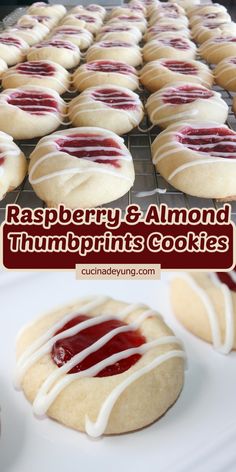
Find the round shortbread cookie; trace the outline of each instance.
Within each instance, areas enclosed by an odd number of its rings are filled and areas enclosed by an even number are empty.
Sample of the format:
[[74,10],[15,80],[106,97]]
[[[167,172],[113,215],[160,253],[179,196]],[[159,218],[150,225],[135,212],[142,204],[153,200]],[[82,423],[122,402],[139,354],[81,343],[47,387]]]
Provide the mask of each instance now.
[[93,87],[99,85],[116,85],[127,88],[131,90],[136,90],[139,86],[139,81],[137,72],[135,68],[122,62],[115,61],[111,60],[100,60],[98,61],[93,61],[86,63],[82,65],[74,72],[73,79],[73,85],[77,90],[82,91],[89,87]]
[[46,60],[50,60],[60,65],[66,69],[69,69],[77,66],[80,62],[80,51],[78,47],[70,41],[66,41],[52,38],[41,42],[34,46],[29,49],[27,56],[28,61]]
[[45,414],[63,424],[74,429],[85,432],[94,438],[104,434],[117,434],[139,429],[152,423],[164,414],[169,407],[177,400],[183,386],[184,378],[184,363],[185,355],[182,345],[158,313],[146,305],[140,303],[130,304],[104,296],[83,297],[71,304],[52,311],[24,328],[17,340],[17,365],[15,382],[23,391],[28,400],[33,404],[33,411],[38,415]]
[[59,94],[63,94],[65,91],[69,90],[70,82],[70,75],[68,71],[58,64],[54,62],[44,60],[46,61],[32,61],[20,63],[4,72],[2,76],[2,86],[4,89],[11,88],[17,88],[26,85],[30,85],[48,87],[56,90]]
[[144,66],[140,73],[140,82],[150,91],[156,91],[165,86],[178,82],[186,82],[199,84],[207,87],[211,87],[213,83],[213,76],[209,68],[204,64],[198,61],[190,60],[186,61],[170,60],[163,60],[153,61]]
[[95,34],[98,32],[102,24],[102,19],[98,16],[93,16],[90,14],[82,14],[76,13],[78,14],[69,14],[65,17],[61,23],[61,25],[66,25],[77,26],[77,27],[86,29],[92,33]]
[[13,141],[13,137],[3,132],[0,132],[0,201],[5,197],[6,193],[13,190],[20,185],[25,177],[27,170],[27,162],[25,157],[17,145]]
[[69,41],[74,44],[80,48],[80,50],[84,50],[88,48],[93,42],[93,37],[92,33],[85,29],[76,27],[77,26],[69,26],[64,25],[53,29],[51,33],[50,38],[62,40]]
[[63,121],[64,115],[66,111],[66,105],[59,95],[56,91],[45,87],[31,86],[26,85],[20,88],[8,89],[0,93],[0,130],[12,135],[16,139],[29,139],[43,136],[57,129]]
[[70,10],[70,13],[81,13],[90,14],[93,16],[99,17],[103,19],[105,18],[106,14],[106,10],[103,6],[96,4],[90,4],[86,6],[78,5],[76,6]]
[[119,15],[113,18],[109,19],[109,21],[105,24],[110,25],[122,23],[123,25],[124,23],[131,26],[131,25],[137,28],[143,33],[146,31],[147,26],[147,22],[145,18],[134,14],[132,15]]
[[51,5],[43,2],[35,2],[37,3],[33,3],[27,10],[27,13],[34,15],[48,15],[60,19],[65,15],[67,10],[66,9],[64,5],[60,4],[55,4]]
[[188,27],[188,18],[184,15],[182,15],[176,12],[168,11],[163,11],[161,10],[156,12],[150,17],[149,22],[149,26],[158,25],[160,21],[169,21],[173,23],[174,24],[182,25],[184,27]]
[[22,39],[14,35],[13,34],[9,35],[7,33],[4,33],[0,34],[0,58],[4,60],[9,66],[14,65],[19,62],[25,61],[25,57],[27,53],[28,48],[29,48],[27,43]]
[[188,15],[190,18],[197,15],[214,14],[214,13],[223,12],[223,13],[227,12],[227,11],[226,7],[221,4],[215,3],[209,3],[205,5],[204,4],[194,5],[190,8],[188,8]]
[[131,43],[137,44],[141,41],[142,37],[142,35],[141,31],[137,28],[133,26],[130,26],[124,23],[116,23],[118,24],[110,25],[106,25],[102,27],[96,37],[96,41],[107,41],[112,40],[110,41],[116,40],[127,41]]
[[232,56],[236,56],[236,33],[234,36],[228,35],[224,35],[215,37],[203,43],[199,48],[199,52],[200,56],[204,58],[208,63],[213,64],[217,64],[224,59]]
[[190,33],[189,29],[178,24],[176,25],[167,23],[158,24],[154,26],[149,27],[146,32],[144,36],[144,41],[147,42],[159,37],[160,37],[161,34],[165,33],[169,33],[179,35],[182,37],[186,37],[189,38],[190,34]]
[[92,45],[88,50],[86,56],[86,61],[88,62],[96,60],[110,60],[121,61],[135,67],[142,64],[142,56],[140,48],[136,45],[128,42],[120,41],[102,41]]
[[236,199],[236,190],[235,186],[236,178],[236,133],[225,125],[214,122],[200,122],[188,120],[188,123],[184,121],[170,126],[155,139],[152,145],[152,150],[153,162],[160,174],[172,185],[176,188],[190,195],[207,198],[214,198],[227,201]]
[[214,75],[216,83],[225,89],[231,91],[236,92],[236,56],[232,57],[228,57],[217,64],[214,70]]
[[206,23],[196,25],[196,26],[192,28],[192,35],[194,39],[195,39],[197,43],[201,44],[208,40],[218,36],[225,35],[236,35],[236,23],[232,22],[222,23],[218,24],[214,24],[205,22]]
[[115,200],[128,192],[134,181],[134,171],[132,157],[124,144],[123,139],[110,131],[93,127],[69,129],[55,133],[40,140],[30,157],[29,180],[37,195],[51,207],[57,207],[59,203],[64,203],[66,207],[73,208],[95,207]]
[[143,105],[139,98],[139,96],[132,91],[122,87],[115,86],[108,84],[90,88],[88,88],[75,98],[69,103],[68,112],[69,118],[74,126],[83,126],[87,127],[92,126],[96,127],[97,123],[99,122],[100,127],[114,132],[120,135],[127,133],[137,126],[138,126],[143,118]]
[[15,25],[8,29],[7,30],[7,34],[11,35],[12,34],[16,37],[18,37],[22,39],[30,46],[31,46],[44,39],[47,34],[48,36],[49,30],[49,28],[42,24],[33,22],[28,24],[22,25]]
[[176,2],[174,3],[167,2],[165,3],[157,2],[150,6],[149,11],[149,16],[152,17],[152,15],[157,13],[158,12],[166,12],[167,14],[171,12],[180,14],[181,15],[185,15],[185,11],[183,7]]
[[210,90],[200,85],[180,82],[182,83],[172,85],[168,87],[164,87],[159,91],[149,96],[149,97],[146,103],[146,107],[149,118],[152,123],[161,127],[164,128],[179,121],[195,120],[202,121],[211,121],[213,120],[219,123],[223,123],[226,121],[228,114],[228,106],[222,98],[220,93]]
[[225,273],[221,272],[213,273],[199,272],[201,273],[180,273],[173,277],[171,284],[171,300],[174,313],[177,318],[183,325],[188,330],[196,336],[212,344],[216,350],[223,354],[228,354],[232,349],[236,350],[236,271],[235,270]]
[[230,22],[231,21],[231,17],[227,12],[223,12],[219,12],[206,14],[201,14],[192,16],[189,21],[190,22],[190,26],[192,29],[195,25],[205,23],[203,22],[208,22],[212,24],[217,24],[221,23]]
[[22,25],[33,24],[38,25],[36,24],[41,24],[47,27],[48,27],[49,30],[55,26],[57,23],[58,25],[58,18],[54,16],[42,15],[30,15],[26,14],[28,15],[22,15],[17,22],[17,25]]
[[174,35],[171,33],[162,33],[159,37],[148,42],[144,45],[143,50],[143,57],[145,62],[148,62],[164,58],[167,59],[167,58],[183,60],[191,60],[195,59],[196,53],[196,45],[191,41],[187,38],[183,37],[180,35]]

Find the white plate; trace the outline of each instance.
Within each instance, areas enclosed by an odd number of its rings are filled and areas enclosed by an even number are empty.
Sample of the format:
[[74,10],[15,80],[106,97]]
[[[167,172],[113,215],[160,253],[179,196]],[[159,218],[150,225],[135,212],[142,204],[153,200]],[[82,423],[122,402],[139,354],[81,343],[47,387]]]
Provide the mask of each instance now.
[[[168,298],[168,285],[165,276],[161,282],[147,281],[100,281],[78,282],[72,273],[34,273],[18,276],[0,274],[1,337],[0,346],[0,393],[1,415],[0,472],[76,472],[105,471],[120,472],[133,471],[204,472],[235,472],[236,454],[235,442],[236,438],[236,353],[232,353],[228,356],[219,355],[208,345],[185,331],[172,316]],[[66,428],[49,419],[39,420],[33,416],[31,407],[21,392],[16,392],[12,385],[12,377],[14,366],[14,347],[16,332],[25,324],[44,311],[88,293],[104,293],[131,302],[142,301],[161,311],[168,323],[179,337],[184,341],[188,357],[188,369],[182,394],[176,403],[161,419],[151,426],[141,431],[124,435],[92,440],[85,435]]]

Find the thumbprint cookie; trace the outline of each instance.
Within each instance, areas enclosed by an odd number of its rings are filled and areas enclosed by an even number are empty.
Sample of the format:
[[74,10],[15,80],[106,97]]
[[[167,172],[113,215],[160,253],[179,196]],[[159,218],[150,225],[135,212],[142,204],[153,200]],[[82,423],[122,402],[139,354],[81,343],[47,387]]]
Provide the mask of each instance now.
[[0,93],[0,130],[10,134],[16,139],[30,139],[36,137],[43,136],[57,129],[63,121],[66,110],[66,105],[58,93],[54,90],[45,87],[31,86],[27,85],[20,88],[7,89]]
[[228,114],[228,106],[222,98],[220,93],[208,89],[201,85],[184,83],[179,83],[168,87],[164,87],[159,91],[149,96],[149,97],[146,103],[146,107],[149,118],[152,123],[161,127],[164,128],[179,121],[187,120],[210,121],[214,120],[219,123],[223,123],[226,121]]
[[218,36],[208,40],[203,43],[199,48],[199,53],[201,57],[205,59],[208,63],[212,64],[216,64],[228,57],[236,56],[236,33],[234,36],[226,35]]
[[40,24],[46,26],[49,30],[55,26],[57,23],[58,25],[58,18],[54,16],[42,15],[35,15],[25,14],[27,15],[22,15],[17,22],[17,25],[26,25],[30,23],[31,24]]
[[179,273],[174,276],[171,283],[171,300],[174,313],[177,318],[183,325],[188,330],[196,336],[207,342],[212,344],[217,351],[223,354],[227,354],[236,349],[236,269],[229,272],[203,273]]
[[131,43],[137,44],[141,41],[142,37],[142,34],[139,29],[131,25],[131,26],[124,24],[119,23],[119,24],[110,25],[108,26],[106,25],[102,27],[96,37],[96,41],[107,41],[112,40],[110,41],[116,40],[127,41]]
[[0,201],[5,197],[6,193],[13,190],[20,185],[25,177],[27,171],[27,167],[26,158],[17,145],[13,141],[13,137],[3,132],[0,132]]
[[33,23],[35,22],[23,25],[15,25],[13,26],[7,30],[7,34],[11,35],[12,34],[16,37],[18,37],[22,39],[30,46],[31,46],[44,39],[47,34],[49,33],[49,29],[46,26],[39,23]]
[[31,5],[27,10],[28,13],[34,15],[48,15],[60,19],[65,15],[67,10],[66,9],[64,5],[60,4],[55,4],[51,5],[44,2],[36,2]]
[[118,40],[114,41],[102,41],[94,44],[88,49],[86,57],[86,61],[88,62],[96,60],[110,60],[121,61],[134,67],[139,66],[142,62],[142,56],[140,48],[135,44]]
[[206,23],[196,25],[196,26],[192,28],[192,35],[198,44],[201,44],[208,40],[209,40],[215,37],[219,37],[222,35],[236,35],[236,23],[232,22],[222,23],[217,24],[216,22],[215,24],[204,22]]
[[149,27],[147,31],[144,36],[144,41],[147,42],[153,40],[153,39],[161,37],[160,35],[167,33],[168,33],[175,35],[180,35],[180,36],[185,38],[185,37],[189,38],[190,34],[190,33],[189,29],[181,25],[177,24],[178,25],[166,23],[159,24]]
[[142,303],[129,304],[104,296],[82,298],[74,303],[48,313],[23,329],[17,339],[17,363],[15,379],[16,386],[22,389],[28,401],[32,403],[34,413],[38,416],[46,415],[67,426],[86,433],[92,437],[98,437],[104,434],[116,434],[130,432],[147,426],[162,416],[176,401],[183,387],[185,356],[181,341],[177,338],[158,313]]
[[11,88],[15,88],[27,85],[41,86],[51,88],[55,90],[60,94],[62,94],[67,90],[69,90],[70,80],[70,75],[68,71],[58,64],[54,62],[44,60],[46,61],[32,61],[20,63],[15,66],[8,69],[2,76],[2,86],[4,89]]
[[227,12],[227,8],[222,5],[217,3],[206,3],[208,4],[203,5],[205,4],[193,5],[192,7],[188,8],[188,15],[190,18],[197,15],[214,14],[214,13],[223,12],[223,13]]
[[77,13],[75,14],[68,14],[63,20],[62,24],[65,25],[70,25],[75,26],[86,29],[92,33],[92,34],[96,34],[100,28],[102,24],[102,19],[99,17],[94,16],[90,14],[81,13],[81,14]]
[[233,57],[229,57],[219,62],[216,66],[214,70],[214,75],[216,83],[225,89],[231,91],[236,92],[236,55]]
[[89,62],[82,65],[74,72],[73,81],[73,85],[77,90],[82,91],[90,87],[93,87],[99,85],[116,85],[127,88],[131,90],[137,89],[139,85],[138,75],[135,68],[122,62],[120,62],[113,60],[100,60]]
[[8,66],[14,65],[17,63],[24,61],[27,53],[28,48],[28,44],[22,39],[12,34],[2,33],[0,36],[0,58],[6,62]]
[[73,99],[69,104],[68,110],[69,118],[74,126],[96,126],[98,122],[101,127],[110,130],[120,135],[127,133],[137,126],[141,121],[143,117],[143,106],[139,96],[132,91],[122,87],[108,85],[106,86],[103,85],[87,89],[78,96]]
[[173,24],[183,25],[183,26],[187,27],[189,22],[188,23],[188,18],[184,15],[177,12],[176,12],[162,9],[157,11],[152,14],[149,20],[149,25],[151,26],[157,24],[163,20],[168,21]]
[[113,132],[100,128],[91,127],[70,128],[65,131],[57,132],[40,140],[30,157],[29,180],[37,195],[50,207],[56,207],[61,203],[70,208],[78,208],[93,207],[110,202],[124,195],[132,187],[134,180],[134,171],[132,158],[122,139]]
[[99,18],[104,19],[106,15],[106,10],[103,6],[96,4],[89,4],[85,6],[79,5],[76,6],[70,10],[70,13],[82,13],[90,14],[96,17],[101,17]]
[[190,60],[186,61],[167,59],[162,59],[148,63],[143,67],[140,73],[140,82],[150,91],[156,91],[165,86],[180,82],[186,82],[199,84],[207,87],[211,87],[213,83],[213,76],[209,68],[204,64],[199,61]]
[[232,21],[230,16],[227,12],[223,12],[219,11],[219,12],[204,14],[195,15],[191,16],[190,21],[190,26],[191,28],[197,24],[201,24],[205,22],[210,22],[208,23],[215,24],[228,22]]
[[183,60],[193,60],[196,55],[196,45],[191,41],[187,38],[175,35],[171,33],[162,33],[159,37],[147,42],[143,48],[143,57],[145,62],[157,60],[163,58],[167,59],[167,58]]
[[84,50],[86,49],[92,44],[93,40],[93,35],[88,30],[74,26],[67,25],[63,26],[60,26],[52,30],[50,37],[53,37],[54,39],[58,39],[72,42],[74,44],[80,48],[80,50]]
[[79,64],[80,60],[80,50],[76,45],[69,41],[51,38],[40,43],[30,48],[27,55],[27,59],[30,61],[41,60],[50,60],[60,65],[66,69],[69,69],[75,67]]
[[188,123],[182,121],[179,124],[171,125],[156,138],[152,145],[152,150],[153,162],[160,174],[172,185],[176,188],[190,195],[207,198],[214,198],[225,201],[236,200],[236,133],[225,125],[214,122],[202,122],[188,121]]
[[107,25],[122,24],[131,25],[137,28],[141,31],[142,35],[146,30],[147,26],[147,22],[145,18],[141,16],[135,14],[131,15],[123,14],[124,15],[119,15],[113,18],[109,19],[110,20],[106,23]]

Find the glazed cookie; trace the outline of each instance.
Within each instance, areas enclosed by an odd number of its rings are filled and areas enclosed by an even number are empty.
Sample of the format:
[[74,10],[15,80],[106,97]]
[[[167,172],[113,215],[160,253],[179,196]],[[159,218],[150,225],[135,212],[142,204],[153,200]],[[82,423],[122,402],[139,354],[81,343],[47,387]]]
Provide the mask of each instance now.
[[205,59],[208,63],[213,64],[217,64],[224,59],[232,56],[236,56],[236,34],[233,36],[221,36],[215,37],[203,43],[199,48],[199,53],[201,57]]
[[157,2],[150,6],[149,11],[149,16],[152,16],[154,13],[162,11],[162,12],[166,11],[167,12],[173,12],[177,13],[181,15],[185,15],[185,11],[183,7],[177,3],[172,3],[168,2],[164,3]]
[[47,34],[49,33],[49,29],[46,26],[39,23],[28,23],[30,24],[20,25],[15,25],[7,30],[7,34],[12,35],[13,35],[22,39],[30,46],[31,46],[44,39]]
[[215,198],[223,201],[227,201],[236,199],[236,133],[225,125],[221,125],[215,122],[202,122],[188,121],[188,123],[184,122],[170,126],[155,139],[152,145],[152,150],[153,162],[160,174],[172,185],[179,190],[193,196],[208,198]]
[[225,89],[231,91],[236,92],[236,56],[232,57],[229,57],[223,60],[218,63],[214,70],[214,75],[216,83]]
[[141,71],[140,78],[141,83],[150,91],[156,91],[165,86],[178,82],[186,82],[199,84],[204,86],[211,87],[213,83],[213,77],[209,68],[204,64],[198,61],[163,60],[153,61],[145,65]]
[[200,85],[184,83],[184,82],[160,89],[161,90],[149,96],[149,97],[146,103],[146,107],[149,118],[152,123],[161,127],[164,128],[179,121],[187,120],[210,121],[214,120],[219,123],[223,123],[226,121],[228,114],[228,106],[222,98],[220,93],[210,90]]
[[198,337],[212,344],[217,351],[223,354],[228,354],[231,350],[236,349],[236,270],[229,272],[203,273],[180,273],[173,277],[171,284],[171,300],[174,313],[178,319],[184,326],[188,330]]
[[81,13],[90,14],[94,16],[97,16],[103,19],[105,18],[106,14],[106,10],[103,6],[96,4],[90,4],[86,6],[78,5],[74,7],[74,8],[70,10],[70,13]]
[[208,22],[212,24],[218,24],[232,21],[230,15],[226,12],[219,12],[217,13],[213,13],[205,14],[195,15],[190,18],[190,26],[191,28],[198,24],[203,24],[201,23]]
[[171,24],[167,23],[158,24],[154,26],[148,28],[148,29],[144,36],[144,41],[147,42],[159,37],[164,33],[170,33],[174,35],[179,35],[182,37],[187,37],[187,39],[190,35],[190,32],[188,28],[181,26],[183,25],[177,25]]
[[65,15],[67,11],[64,5],[60,4],[55,4],[51,5],[43,2],[35,2],[37,3],[33,3],[27,10],[28,15],[29,14],[36,15],[48,15],[60,19]]
[[2,77],[5,72],[8,68],[7,64],[4,60],[0,58],[0,79],[2,79]]
[[147,22],[145,18],[137,15],[119,15],[115,17],[108,20],[107,25],[119,24],[120,23],[124,24],[124,23],[131,26],[131,25],[137,28],[143,33],[146,31],[147,26]]
[[80,48],[80,50],[84,50],[88,48],[93,42],[93,35],[88,30],[74,26],[60,26],[52,30],[50,37],[53,37],[53,39],[58,39],[72,42],[74,44]]
[[115,61],[111,60],[101,60],[99,61],[94,61],[86,63],[80,66],[75,72],[73,78],[73,85],[77,90],[82,91],[89,87],[93,87],[99,85],[116,85],[127,88],[131,90],[136,90],[139,86],[139,81],[137,72],[135,68],[122,62]]
[[139,66],[142,62],[142,56],[140,48],[136,45],[129,42],[119,41],[102,41],[92,45],[87,51],[86,60],[88,62],[96,60],[110,60],[121,61],[134,67]]
[[57,23],[58,25],[58,20],[56,17],[43,15],[22,15],[17,22],[17,25],[26,25],[30,23],[31,24],[41,24],[45,26],[49,29],[53,28]]
[[199,24],[192,28],[192,35],[198,44],[201,44],[208,40],[218,36],[225,35],[236,35],[236,23],[232,22],[216,24],[209,23],[205,23],[200,25]]
[[26,85],[30,85],[48,87],[56,90],[59,94],[63,94],[64,92],[69,90],[70,82],[70,74],[63,67],[53,61],[44,61],[33,61],[21,63],[9,69],[3,73],[2,80],[2,86],[4,89],[11,88],[17,88]]
[[181,6],[183,8],[184,8],[187,13],[193,6],[198,6],[200,4],[201,0],[169,0],[170,3],[174,2]]
[[150,17],[149,22],[149,26],[151,26],[157,24],[161,21],[164,20],[164,21],[168,21],[173,24],[177,24],[186,27],[188,26],[188,19],[185,15],[181,15],[175,12],[169,11],[161,10],[156,12]]
[[50,312],[26,327],[17,339],[17,356],[16,385],[22,389],[26,397],[33,405],[33,411],[38,415],[47,415],[68,427],[85,432],[92,437],[97,437],[103,434],[117,434],[137,430],[152,423],[164,414],[177,399],[183,386],[184,378],[184,363],[185,355],[182,345],[157,312],[142,304],[129,304],[104,296],[82,298],[73,304]]
[[16,139],[29,139],[45,135],[57,129],[63,120],[66,109],[65,103],[56,91],[45,87],[25,86],[20,88],[4,90],[0,95],[0,130],[10,134]]
[[46,60],[50,60],[60,65],[66,69],[69,69],[77,66],[80,62],[80,50],[76,45],[69,41],[51,38],[40,43],[30,48],[27,55],[27,59],[30,61]]
[[4,60],[9,66],[16,64],[16,63],[24,61],[28,48],[28,44],[22,39],[14,35],[8,35],[7,33],[4,33],[0,34],[0,58]]
[[96,41],[103,41],[112,40],[110,41],[116,40],[127,41],[131,43],[137,44],[141,41],[142,37],[142,34],[138,28],[131,26],[127,25],[124,23],[119,23],[112,25],[108,26],[106,25],[101,28],[97,36],[96,37]]
[[170,33],[163,33],[160,37],[146,43],[143,48],[143,57],[145,62],[157,60],[163,58],[167,58],[183,60],[193,60],[196,55],[196,46],[193,42],[186,38],[179,36],[174,36]]
[[88,88],[70,102],[68,110],[69,118],[74,126],[96,126],[99,121],[100,127],[110,130],[120,135],[127,133],[137,126],[141,121],[143,117],[143,106],[137,94],[125,88],[116,86],[108,85],[106,86],[102,85],[96,87]]
[[17,145],[13,141],[13,137],[3,132],[0,132],[0,201],[5,197],[6,193],[13,190],[21,184],[26,174],[27,168],[26,158]]
[[190,18],[197,15],[214,14],[214,13],[223,12],[223,13],[227,12],[227,8],[222,5],[217,3],[208,3],[204,5],[204,4],[195,5],[190,8],[188,8],[188,15]]
[[122,15],[126,15],[131,16],[135,15],[136,16],[145,17],[145,11],[143,10],[144,6],[143,5],[143,9],[140,5],[132,5],[128,4],[126,5],[118,6],[113,8],[110,13],[109,18],[113,18]]
[[99,17],[93,16],[90,14],[68,14],[63,20],[62,24],[64,25],[68,25],[77,26],[77,27],[86,29],[91,32],[91,33],[96,34],[100,28],[102,24],[102,19]]
[[115,200],[126,194],[133,184],[134,180],[134,171],[132,158],[122,139],[110,131],[100,128],[86,127],[84,128],[73,128],[53,134],[40,140],[30,157],[29,179],[37,195],[50,207],[57,207],[60,203],[64,203],[66,207],[75,208],[95,207]]

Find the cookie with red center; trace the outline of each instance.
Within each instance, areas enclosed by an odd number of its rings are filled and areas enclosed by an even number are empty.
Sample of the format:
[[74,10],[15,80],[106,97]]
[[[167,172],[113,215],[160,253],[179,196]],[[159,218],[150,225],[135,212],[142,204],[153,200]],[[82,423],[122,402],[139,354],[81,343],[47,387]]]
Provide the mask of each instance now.
[[153,61],[146,64],[142,69],[140,73],[140,81],[149,91],[156,91],[165,86],[179,82],[185,82],[194,83],[206,86],[211,87],[213,83],[213,77],[209,68],[204,64],[198,61],[191,60],[185,61],[170,59],[163,59],[161,60]]
[[69,104],[68,112],[70,120],[76,126],[96,126],[98,122],[101,127],[112,131],[120,135],[127,133],[137,126],[141,121],[143,117],[143,106],[137,94],[125,88],[116,86],[108,85],[106,86],[102,85],[96,87],[88,88],[72,100]]
[[94,127],[81,127],[55,133],[40,140],[32,154],[29,171],[29,179],[37,195],[50,206],[56,206],[60,203],[64,203],[68,208],[93,207],[110,202],[126,194],[134,182],[134,169],[131,155],[120,137],[110,131]]
[[17,25],[22,25],[33,24],[38,25],[38,24],[46,26],[49,30],[55,26],[58,22],[58,18],[54,16],[44,15],[37,15],[25,14],[27,15],[22,15],[17,22]]
[[39,415],[46,414],[69,427],[86,433],[95,438],[103,434],[118,434],[139,429],[152,423],[161,416],[177,399],[183,386],[185,354],[181,344],[159,314],[141,303],[129,304],[103,296],[81,298],[72,305],[63,307],[46,315],[23,330],[17,341],[17,357],[16,384],[21,388],[28,399],[33,405],[33,412]]
[[0,34],[0,58],[4,60],[9,66],[16,64],[16,63],[24,61],[27,53],[28,48],[28,44],[22,39],[12,34],[5,33],[1,33],[3,34]]
[[154,13],[162,11],[163,12],[173,12],[177,13],[181,15],[185,15],[185,11],[183,7],[177,3],[169,3],[171,2],[163,3],[157,2],[152,5],[149,10],[149,16],[152,16]]
[[134,12],[133,14],[128,15],[126,14],[118,15],[114,17],[109,19],[110,20],[106,23],[107,25],[120,24],[118,23],[125,24],[129,24],[137,28],[143,33],[145,32],[147,27],[147,23],[146,19],[142,16],[138,15]]
[[[178,5],[182,7],[188,15],[189,10],[194,6],[198,6],[200,4],[200,0],[178,0]],[[176,0],[170,0],[170,3],[176,3]]]
[[221,61],[227,58],[227,57],[236,56],[236,35],[223,35],[217,36],[204,42],[199,48],[199,53],[201,57],[205,59],[208,63],[213,64],[217,64]]
[[96,34],[100,28],[102,24],[102,20],[100,16],[95,16],[88,12],[82,12],[80,13],[68,14],[63,20],[62,25],[66,25],[77,26],[77,27],[86,29],[91,32],[91,33]]
[[110,60],[121,61],[135,67],[142,64],[142,56],[140,48],[135,44],[129,42],[117,40],[111,41],[103,41],[95,43],[88,49],[86,56],[86,61],[88,62],[96,60]]
[[52,5],[42,2],[32,4],[29,8],[28,6],[27,12],[28,14],[37,15],[46,15],[54,17],[60,19],[65,15],[67,10],[66,9],[64,5],[60,4],[56,4]]
[[4,72],[2,76],[2,86],[4,89],[11,88],[15,88],[27,85],[42,86],[51,88],[55,90],[60,94],[62,94],[69,89],[70,83],[70,74],[63,67],[53,61],[44,61],[31,61],[20,63]]
[[156,60],[163,58],[168,58],[184,60],[191,60],[195,58],[196,54],[196,45],[191,41],[187,38],[175,35],[171,33],[163,33],[157,38],[152,40],[146,43],[143,48],[143,57],[145,62]]
[[152,150],[153,162],[160,174],[172,185],[176,188],[190,195],[207,198],[215,198],[220,200],[227,201],[236,199],[236,133],[225,125],[220,125],[215,122],[199,122],[189,120],[188,124],[183,121],[178,124],[171,125],[156,138],[152,145]]
[[88,62],[82,65],[74,72],[73,81],[73,85],[77,90],[82,91],[90,87],[93,87],[99,85],[116,85],[127,88],[131,90],[135,90],[139,87],[139,82],[138,75],[136,69],[132,66],[126,64],[126,63],[113,60],[100,60]]
[[76,14],[88,14],[96,17],[100,17],[103,21],[106,15],[106,10],[103,6],[96,4],[90,4],[85,6],[79,5],[78,5],[71,9],[69,13]]
[[184,83],[179,83],[168,87],[164,87],[159,91],[149,96],[146,105],[147,112],[150,120],[153,124],[158,125],[163,128],[180,121],[187,120],[209,121],[213,120],[223,124],[226,120],[228,115],[228,106],[219,93],[208,89],[200,85]]
[[194,335],[209,343],[213,344],[214,349],[222,354],[230,354],[231,350],[236,350],[236,270],[235,269],[227,273],[219,272],[212,273],[201,272],[195,273],[191,272],[185,273],[179,273],[172,279],[170,295],[174,314],[183,326]]
[[197,15],[214,14],[214,13],[223,12],[223,13],[227,12],[227,11],[226,7],[221,4],[216,3],[212,3],[208,2],[210,3],[204,4],[193,5],[192,7],[188,8],[188,15],[190,18]]
[[107,25],[103,26],[100,30],[96,37],[96,41],[107,41],[112,40],[110,41],[116,40],[127,41],[132,43],[137,44],[141,41],[142,37],[142,35],[141,31],[137,28],[131,25],[127,25],[126,23],[117,23],[119,24]]
[[57,39],[69,41],[76,45],[77,46],[82,50],[86,49],[92,44],[93,40],[93,35],[87,30],[83,28],[80,28],[76,26],[64,25],[66,26],[60,26],[52,30],[50,37]]
[[164,10],[160,9],[159,11],[154,12],[151,16],[149,20],[149,26],[152,26],[164,20],[164,21],[168,21],[173,24],[177,23],[175,24],[181,25],[184,27],[188,27],[188,18],[184,15],[177,12],[168,10]]
[[0,132],[0,201],[4,198],[7,192],[11,191],[18,187],[22,182],[25,177],[27,170],[27,162],[25,157],[17,145],[13,141],[13,137],[3,132]]
[[60,65],[66,69],[69,69],[75,67],[79,64],[80,60],[80,50],[76,45],[71,42],[55,38],[51,38],[35,45],[36,46],[31,47],[27,55],[28,61],[43,60],[49,60],[54,62]]
[[12,34],[16,37],[18,37],[22,39],[30,46],[35,44],[40,41],[44,39],[45,37],[49,32],[49,28],[39,23],[27,23],[29,24],[19,25],[15,25],[8,29],[7,30],[7,34],[11,35]]
[[198,24],[202,24],[204,22],[208,22],[212,24],[217,24],[221,23],[230,22],[231,21],[231,17],[227,12],[223,12],[219,11],[214,13],[202,14],[191,16],[190,20],[189,20],[191,28]]
[[159,36],[165,33],[169,33],[175,35],[180,35],[181,37],[185,37],[189,38],[190,34],[190,32],[188,28],[180,24],[170,24],[168,22],[160,24],[157,24],[148,28],[147,32],[145,33],[144,38],[145,42],[147,42],[160,37],[162,36]]
[[63,121],[64,115],[66,110],[66,106],[64,102],[56,91],[45,87],[25,86],[20,88],[4,90],[0,95],[0,130],[10,134],[16,139],[30,139],[36,137],[43,136],[57,129]]
[[231,91],[236,92],[236,55],[232,57],[229,57],[219,62],[216,66],[214,70],[214,75],[216,83],[225,89]]
[[118,6],[113,8],[110,13],[109,16],[110,19],[115,17],[124,15],[127,16],[136,16],[141,18],[141,19],[145,17],[145,16],[142,9],[138,7],[138,8],[130,6],[129,5]]
[[198,24],[192,28],[192,35],[195,40],[198,44],[201,44],[208,40],[218,36],[225,35],[235,35],[236,33],[236,23],[232,22],[220,23],[210,23],[206,22],[202,24]]

